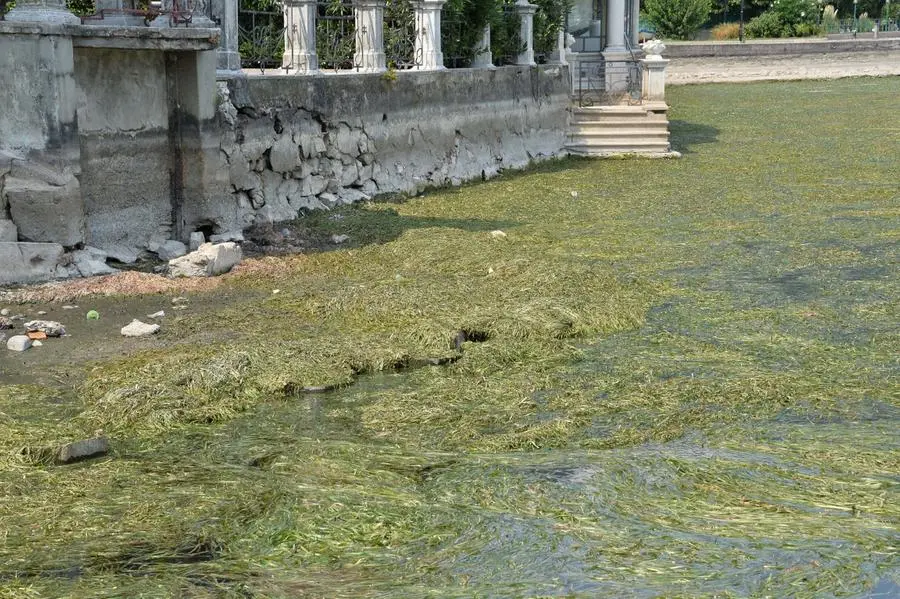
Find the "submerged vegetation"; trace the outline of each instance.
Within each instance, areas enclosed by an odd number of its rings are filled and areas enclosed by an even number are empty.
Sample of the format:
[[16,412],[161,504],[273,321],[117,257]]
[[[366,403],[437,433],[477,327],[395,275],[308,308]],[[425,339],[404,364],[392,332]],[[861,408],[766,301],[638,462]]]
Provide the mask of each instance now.
[[[682,87],[671,91],[673,146],[686,155],[681,161],[560,161],[477,185],[437,191],[401,204],[382,203],[308,216],[298,226],[351,236],[351,247],[336,251],[259,260],[206,294],[191,293],[191,308],[169,316],[159,340],[72,367],[48,369],[26,384],[21,364],[0,361],[0,370],[20,377],[0,387],[0,597],[190,597],[875,596],[900,592],[897,534],[900,517],[897,248],[900,235],[900,136],[882,125],[896,109],[900,79]],[[112,438],[110,456],[66,466],[48,463],[53,447],[100,431]]]

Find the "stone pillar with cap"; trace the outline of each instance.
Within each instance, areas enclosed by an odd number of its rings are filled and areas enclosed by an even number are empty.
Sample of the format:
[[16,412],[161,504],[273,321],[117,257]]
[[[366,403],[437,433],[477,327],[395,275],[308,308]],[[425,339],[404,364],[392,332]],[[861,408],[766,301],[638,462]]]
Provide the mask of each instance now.
[[665,70],[669,60],[662,58],[661,54],[665,49],[664,44],[658,40],[651,40],[641,46],[646,55],[641,61],[643,69],[642,74],[642,100],[656,102],[665,102]]
[[517,65],[535,65],[533,42],[533,18],[538,6],[528,3],[527,0],[518,0],[515,4],[515,9],[521,20],[520,27],[520,37],[521,43],[525,46],[523,51],[517,55],[516,62]]
[[285,46],[282,67],[295,74],[314,74],[318,72],[318,61],[316,49],[316,30],[317,4],[316,0],[284,0]]
[[354,60],[356,67],[362,72],[384,72],[386,68],[386,59],[384,50],[383,31],[385,0],[354,0],[355,31],[356,41]]
[[475,55],[471,66],[474,68],[495,68],[493,64],[493,59],[491,49],[491,27],[489,23],[484,26],[481,38],[476,47]]
[[415,17],[415,55],[417,67],[424,70],[437,70],[444,69],[443,56],[441,45],[441,10],[446,0],[418,0],[414,3]]

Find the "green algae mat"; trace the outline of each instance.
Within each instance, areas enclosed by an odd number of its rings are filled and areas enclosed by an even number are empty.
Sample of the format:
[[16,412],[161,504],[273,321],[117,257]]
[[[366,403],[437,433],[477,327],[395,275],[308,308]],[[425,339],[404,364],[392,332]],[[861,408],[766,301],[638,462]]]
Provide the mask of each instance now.
[[[685,155],[678,161],[560,161],[463,188],[437,191],[400,203],[378,203],[307,217],[290,226],[351,237],[340,250],[264,260],[207,293],[190,294],[188,309],[170,313],[157,340],[73,352],[73,363],[28,371],[29,354],[0,361],[0,597],[900,597],[900,428],[898,250],[900,239],[900,78],[683,87],[670,90],[673,147]],[[108,456],[68,465],[53,464],[54,447],[101,432],[111,440]],[[149,310],[147,297],[120,300]]]

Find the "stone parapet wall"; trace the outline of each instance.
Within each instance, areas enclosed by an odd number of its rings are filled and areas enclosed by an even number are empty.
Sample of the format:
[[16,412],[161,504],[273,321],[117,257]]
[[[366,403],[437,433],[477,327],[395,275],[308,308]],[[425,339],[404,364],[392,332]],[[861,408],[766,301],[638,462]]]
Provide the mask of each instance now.
[[741,56],[754,57],[836,53],[893,51],[900,50],[900,37],[875,38],[834,39],[812,38],[782,40],[752,40],[742,43],[735,41],[711,42],[666,42],[667,46],[665,57],[670,59],[704,57],[737,57]]

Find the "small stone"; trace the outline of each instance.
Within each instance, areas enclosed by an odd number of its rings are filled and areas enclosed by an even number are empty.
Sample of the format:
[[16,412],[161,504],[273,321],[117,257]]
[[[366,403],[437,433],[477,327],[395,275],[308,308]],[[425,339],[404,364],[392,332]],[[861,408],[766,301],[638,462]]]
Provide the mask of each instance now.
[[34,347],[39,347],[43,345],[42,341],[38,340],[33,340],[32,345]]
[[37,315],[42,316],[47,314],[47,311],[42,310],[38,310],[40,311],[37,311]]
[[334,244],[342,244],[349,240],[351,238],[347,235],[341,234],[343,235],[332,235],[331,240]]
[[189,246],[191,251],[194,251],[199,248],[202,244],[206,242],[203,232],[198,231],[191,233],[189,241]]
[[273,296],[274,294],[278,294],[282,291],[279,289],[274,289],[272,292]]
[[185,255],[188,250],[187,246],[182,242],[175,240],[167,240],[158,248],[156,252],[159,258],[166,261],[174,259]]
[[23,324],[27,332],[33,332],[37,331],[45,333],[49,337],[59,337],[65,334],[65,327],[60,323],[55,321],[43,320],[33,320]]
[[108,440],[104,437],[98,437],[70,443],[61,447],[57,456],[58,463],[68,463],[82,459],[105,454],[109,451]]
[[160,311],[147,315],[148,318],[153,319],[161,318],[165,316],[165,312],[161,309]]
[[9,319],[4,316],[0,316],[0,330],[6,330],[14,328],[14,327],[10,319]]
[[158,333],[160,329],[160,325],[156,324],[150,324],[144,323],[136,319],[135,318],[132,322],[121,329],[121,334],[126,337],[140,337],[147,336]]
[[31,347],[34,342],[25,335],[16,335],[11,337],[7,341],[7,350],[20,352],[25,351]]
[[187,304],[189,300],[185,297],[181,296],[177,297],[173,297],[171,301],[172,305]]
[[4,309],[0,309],[0,316],[9,316],[11,312],[10,311],[8,308],[2,308]]
[[503,239],[507,237],[506,233],[501,230],[493,230],[490,234],[493,239]]
[[76,305],[63,305],[62,308],[64,310],[71,310],[76,309],[79,307]]
[[236,242],[244,242],[244,237],[242,231],[229,231],[219,234],[212,235],[209,241],[213,243]]
[[571,197],[573,198],[577,198],[579,194],[578,193],[578,192],[573,190],[573,191],[570,192]]

